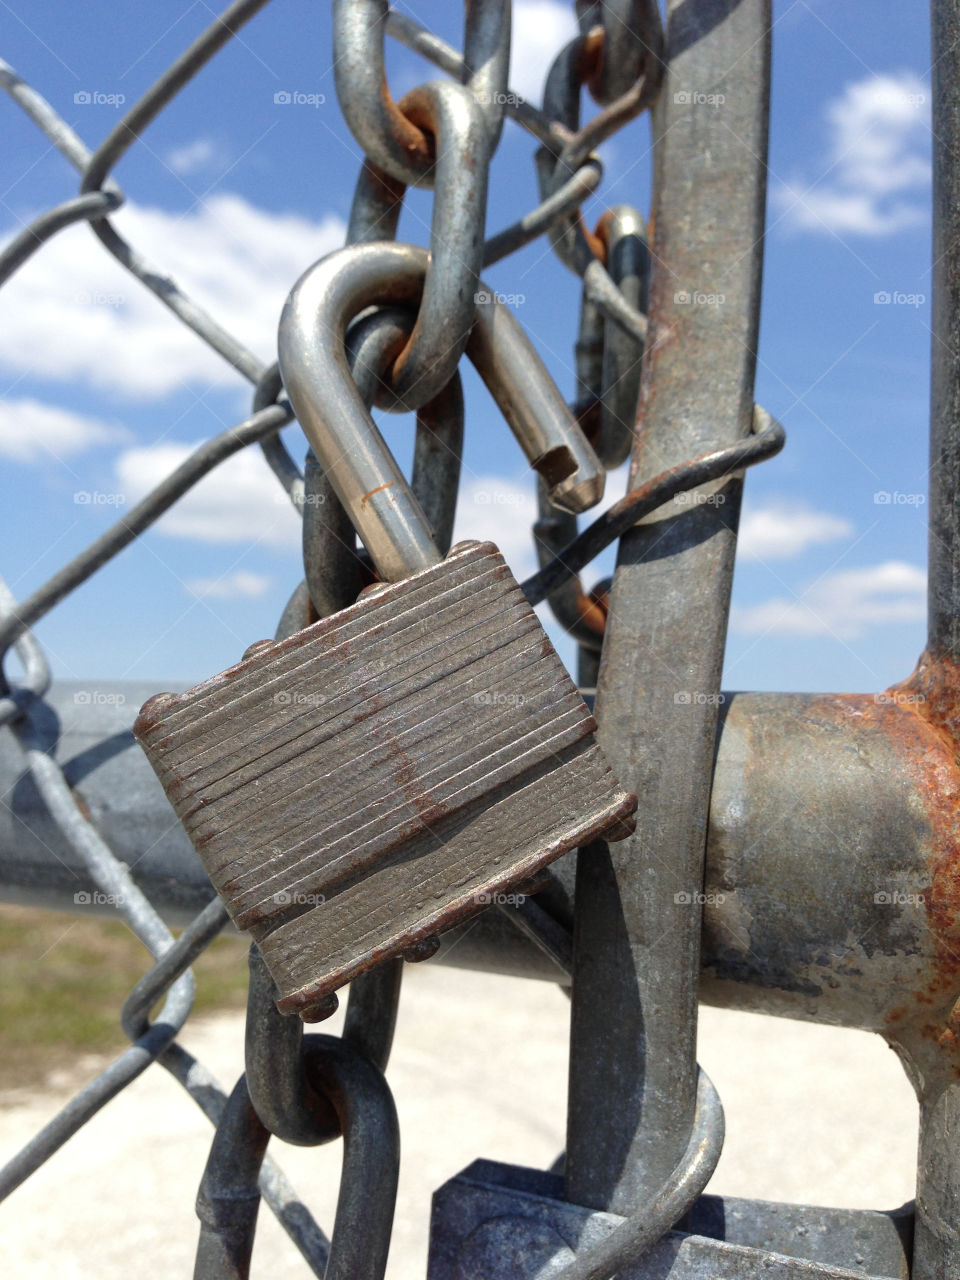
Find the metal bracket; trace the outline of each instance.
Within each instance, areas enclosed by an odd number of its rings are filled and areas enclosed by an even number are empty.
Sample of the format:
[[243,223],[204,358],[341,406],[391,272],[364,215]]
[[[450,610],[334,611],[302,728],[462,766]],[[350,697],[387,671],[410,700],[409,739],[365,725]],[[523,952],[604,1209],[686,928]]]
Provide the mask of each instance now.
[[[685,1220],[685,1230],[672,1230],[637,1263],[617,1273],[620,1280],[908,1280],[912,1206],[891,1213],[813,1208],[703,1195]],[[427,1280],[544,1280],[558,1275],[577,1255],[625,1221],[619,1215],[563,1202],[563,1176],[479,1159],[434,1192]]]

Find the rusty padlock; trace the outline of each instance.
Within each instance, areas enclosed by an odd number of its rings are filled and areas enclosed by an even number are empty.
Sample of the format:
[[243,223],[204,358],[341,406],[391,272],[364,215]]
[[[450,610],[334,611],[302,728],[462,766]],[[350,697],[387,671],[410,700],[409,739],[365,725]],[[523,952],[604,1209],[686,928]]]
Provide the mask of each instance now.
[[[349,607],[279,642],[264,642],[237,665],[183,694],[159,694],[144,705],[133,729],[235,923],[254,937],[279,990],[278,1009],[310,1018],[324,1009],[329,993],[371,967],[458,923],[571,848],[598,838],[618,839],[628,834],[637,798],[618,785],[594,740],[595,723],[514,578],[493,543],[463,542],[442,559],[416,499],[367,410],[346,365],[345,332],[352,317],[374,302],[417,301],[426,255],[410,246],[378,244],[337,251],[305,273],[290,295],[281,320],[279,352],[283,378],[297,417],[384,580]],[[535,419],[539,395],[555,412],[559,394],[529,343],[522,359],[523,403],[513,387],[509,412]],[[520,329],[491,296],[477,307],[492,352],[498,327]],[[554,457],[556,489],[577,504],[577,475]]]

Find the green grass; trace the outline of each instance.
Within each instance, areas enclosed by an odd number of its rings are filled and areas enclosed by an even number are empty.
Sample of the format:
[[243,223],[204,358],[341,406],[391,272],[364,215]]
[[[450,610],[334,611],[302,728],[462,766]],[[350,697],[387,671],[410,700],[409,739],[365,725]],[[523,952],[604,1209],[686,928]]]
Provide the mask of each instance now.
[[[130,989],[151,966],[149,954],[124,923],[0,904],[0,1090],[40,1085],[50,1071],[68,1069],[80,1054],[120,1052],[128,1043],[119,1023],[120,1009]],[[193,966],[198,988],[193,1013],[244,1006],[247,981],[247,943],[234,936],[218,938]]]

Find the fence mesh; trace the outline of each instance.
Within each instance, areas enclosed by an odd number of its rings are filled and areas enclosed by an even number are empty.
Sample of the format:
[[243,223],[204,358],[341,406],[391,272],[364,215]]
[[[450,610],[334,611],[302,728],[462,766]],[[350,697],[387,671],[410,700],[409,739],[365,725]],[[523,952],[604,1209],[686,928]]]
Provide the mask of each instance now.
[[[104,249],[144,288],[157,297],[190,332],[252,384],[254,408],[248,417],[202,443],[177,469],[25,600],[18,602],[4,585],[1,595],[0,654],[16,649],[23,671],[0,696],[0,719],[19,744],[30,773],[50,815],[100,891],[132,929],[151,957],[151,966],[129,994],[120,1017],[131,1046],[74,1097],[1,1172],[0,1191],[5,1195],[27,1178],[94,1114],[155,1062],[168,1070],[221,1134],[231,1132],[241,1106],[177,1040],[191,1009],[195,986],[189,967],[227,923],[227,912],[216,898],[175,938],[131,873],[82,811],[55,757],[56,729],[43,711],[52,673],[31,628],[148,529],[202,479],[239,451],[258,444],[296,511],[309,522],[311,481],[284,446],[281,431],[293,418],[275,367],[266,367],[239,339],[194,301],[182,284],[119,233],[110,217],[126,200],[111,174],[122,157],[142,141],[150,126],[195,76],[216,74],[209,63],[266,1],[240,0],[224,12],[157,80],[92,151],[42,95],[3,62],[0,80],[10,99],[81,175],[80,194],[46,210],[0,251],[0,286],[65,228],[85,221]],[[659,78],[660,16],[656,5],[640,4],[643,27],[623,39],[625,55],[598,71],[600,6],[579,4],[582,32],[566,65],[567,85],[550,85],[541,111],[510,90],[476,91],[486,108],[506,111],[538,141],[543,200],[535,209],[485,242],[481,263],[487,267],[540,236],[548,236],[564,262],[583,278],[584,301],[578,366],[583,394],[574,409],[599,445],[620,423],[620,440],[606,449],[613,462],[623,461],[623,420],[629,448],[647,322],[636,270],[617,275],[609,255],[610,221],[590,234],[579,218],[579,207],[601,181],[597,147],[654,102]],[[522,585],[532,604],[547,599],[581,646],[581,675],[594,676],[606,602],[602,592],[588,598],[577,581],[578,571],[643,516],[680,492],[726,477],[776,452],[784,440],[779,426],[758,410],[753,435],[732,446],[708,451],[649,479],[582,532],[570,520],[539,525],[540,571]],[[330,1260],[330,1243],[269,1156],[258,1173],[260,1192],[314,1271],[322,1275]],[[388,33],[431,59],[457,83],[472,74],[461,55],[395,11],[387,21]],[[567,965],[569,943],[531,906],[515,923]],[[600,88],[604,108],[580,128],[578,107],[570,107],[584,81],[604,76],[611,82]],[[385,216],[381,208],[364,229],[355,216],[350,238],[377,238]],[[502,5],[474,6],[475,20]],[[227,1153],[236,1164],[236,1144]]]

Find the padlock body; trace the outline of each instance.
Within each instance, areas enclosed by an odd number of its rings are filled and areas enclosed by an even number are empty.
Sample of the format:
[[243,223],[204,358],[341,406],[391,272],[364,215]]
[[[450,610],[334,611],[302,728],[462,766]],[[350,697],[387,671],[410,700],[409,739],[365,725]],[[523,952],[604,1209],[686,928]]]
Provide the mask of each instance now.
[[627,832],[637,799],[616,783],[594,739],[596,724],[498,550],[491,543],[463,543],[442,562],[361,598],[355,605],[272,645],[188,692],[149,700],[133,728],[233,921],[255,937],[279,990],[278,1008],[301,1012],[357,974],[466,918],[561,854],[604,834],[617,839]]

